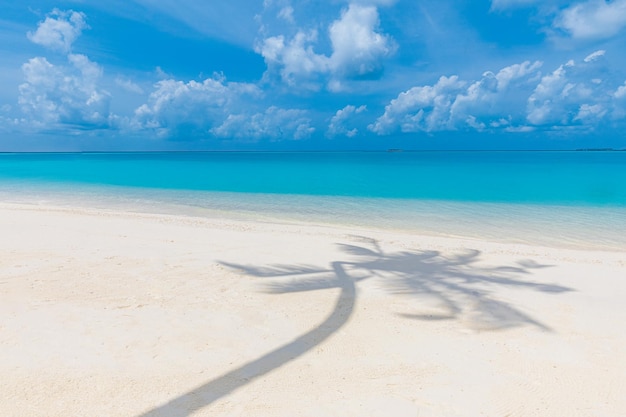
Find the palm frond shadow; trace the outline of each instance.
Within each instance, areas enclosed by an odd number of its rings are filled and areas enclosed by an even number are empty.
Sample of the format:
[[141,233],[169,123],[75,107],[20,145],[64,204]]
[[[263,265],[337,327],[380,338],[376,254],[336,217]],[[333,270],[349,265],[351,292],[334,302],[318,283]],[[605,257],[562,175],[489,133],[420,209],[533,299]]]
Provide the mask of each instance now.
[[[551,267],[531,260],[521,260],[512,265],[481,265],[481,252],[477,250],[467,250],[454,254],[445,255],[438,251],[431,250],[385,253],[377,241],[361,237],[362,245],[338,244],[340,250],[350,257],[340,262],[355,282],[376,277],[390,294],[414,296],[418,299],[429,299],[431,306],[428,313],[400,313],[403,317],[426,320],[445,320],[462,319],[464,324],[474,330],[499,330],[526,325],[531,325],[550,332],[549,327],[514,306],[491,295],[492,291],[498,288],[507,288],[559,294],[572,289],[560,285],[530,281],[522,278],[530,275],[533,270]],[[277,265],[260,268],[252,266],[224,264],[245,274],[262,278],[273,278],[272,282],[265,284],[265,291],[276,294],[337,288],[337,278],[330,269],[306,265]]]
[[[400,313],[403,317],[426,320],[444,320],[463,319],[463,324],[475,330],[499,330],[526,325],[531,325],[546,331],[552,330],[546,325],[525,313],[514,305],[498,299],[492,295],[493,290],[500,288],[520,289],[555,294],[571,291],[570,288],[554,284],[535,282],[523,278],[531,274],[533,270],[551,267],[531,260],[521,260],[512,265],[489,266],[481,264],[481,252],[477,250],[466,250],[459,253],[448,255],[432,250],[385,253],[377,242],[362,237],[367,246],[339,245],[342,251],[352,256],[353,260],[347,263],[351,272],[357,270],[367,275],[379,277],[381,284],[392,294],[415,296],[416,299],[429,299],[431,305],[429,313]],[[437,305],[433,312],[432,304]]]
[[521,279],[535,269],[550,267],[527,260],[519,261],[515,265],[485,266],[480,264],[481,253],[475,249],[452,255],[445,255],[437,251],[408,251],[385,253],[377,240],[360,238],[364,245],[339,244],[340,250],[346,254],[347,259],[330,262],[329,267],[281,264],[270,266],[243,265],[221,262],[226,266],[247,275],[272,281],[264,283],[266,292],[278,294],[339,288],[339,295],[329,316],[317,326],[286,344],[206,383],[137,417],[187,417],[217,400],[293,360],[322,343],[346,324],[354,309],[357,283],[369,279],[378,279],[391,294],[424,297],[437,300],[438,311],[429,313],[400,313],[403,317],[430,321],[463,319],[466,325],[482,330],[496,330],[525,325],[530,325],[550,332],[549,327],[512,305],[497,299],[490,294],[489,287],[503,287],[558,294],[572,289],[554,284],[538,283]]

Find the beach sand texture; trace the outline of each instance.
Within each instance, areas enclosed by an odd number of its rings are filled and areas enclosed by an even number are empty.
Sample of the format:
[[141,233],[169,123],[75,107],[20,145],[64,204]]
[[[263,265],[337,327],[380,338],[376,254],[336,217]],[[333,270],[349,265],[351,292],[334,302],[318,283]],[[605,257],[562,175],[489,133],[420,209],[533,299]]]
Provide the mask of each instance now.
[[0,417],[102,416],[155,417],[212,416],[594,416],[626,416],[626,252],[586,251],[491,243],[486,241],[419,236],[392,231],[129,213],[113,211],[2,204],[0,216]]

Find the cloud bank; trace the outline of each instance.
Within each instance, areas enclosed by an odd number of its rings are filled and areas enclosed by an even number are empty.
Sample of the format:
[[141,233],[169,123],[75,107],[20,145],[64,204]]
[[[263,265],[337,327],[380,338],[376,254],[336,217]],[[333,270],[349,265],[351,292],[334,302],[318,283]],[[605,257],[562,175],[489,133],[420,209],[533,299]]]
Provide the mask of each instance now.
[[624,106],[620,101],[626,93],[623,86],[616,86],[613,80],[602,78],[604,49],[589,55],[578,64],[571,60],[545,75],[540,74],[542,63],[538,61],[532,63],[528,61],[503,68],[497,73],[485,72],[481,79],[472,82],[461,80],[458,76],[442,77],[433,85],[415,86],[401,93],[386,106],[384,113],[368,126],[371,131],[380,135],[385,135],[397,132],[430,132],[461,130],[505,130],[511,132],[524,132],[536,129],[548,130],[566,127],[594,127],[602,120],[616,121]]

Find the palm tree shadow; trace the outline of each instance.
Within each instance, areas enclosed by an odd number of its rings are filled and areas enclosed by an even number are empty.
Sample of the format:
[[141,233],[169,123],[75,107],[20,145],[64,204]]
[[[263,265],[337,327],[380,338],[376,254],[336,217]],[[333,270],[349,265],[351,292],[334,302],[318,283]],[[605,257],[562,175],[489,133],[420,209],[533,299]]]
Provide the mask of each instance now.
[[304,265],[275,265],[266,267],[221,263],[247,275],[272,280],[264,286],[269,293],[287,293],[331,289],[339,289],[340,293],[329,316],[319,325],[288,343],[260,357],[218,377],[158,407],[144,413],[137,417],[186,417],[258,378],[294,360],[323,342],[347,323],[354,309],[356,298],[356,282],[378,277],[392,293],[435,298],[438,302],[440,310],[436,313],[400,314],[408,318],[426,320],[453,320],[469,314],[472,319],[467,324],[483,330],[496,330],[525,325],[530,325],[549,332],[549,327],[513,306],[493,297],[485,288],[494,286],[525,289],[548,293],[561,293],[572,290],[562,286],[524,281],[519,277],[530,274],[531,270],[548,267],[531,261],[521,261],[512,266],[480,266],[480,251],[471,250],[447,257],[437,251],[429,251],[385,253],[377,241],[369,238],[359,238],[366,243],[362,246],[339,244],[340,249],[351,259],[334,261],[326,268]]
[[[260,357],[218,377],[160,406],[141,414],[137,417],[183,417],[188,416],[241,387],[299,357],[321,343],[337,331],[347,322],[353,311],[355,302],[356,289],[354,281],[345,271],[340,262],[333,262],[329,270],[293,267],[289,269],[294,275],[321,274],[325,277],[320,279],[333,282],[332,287],[341,290],[330,315],[316,327],[286,344]],[[250,269],[250,273],[254,275],[255,269]],[[225,262],[224,265],[236,267]],[[280,275],[278,268],[276,273]]]

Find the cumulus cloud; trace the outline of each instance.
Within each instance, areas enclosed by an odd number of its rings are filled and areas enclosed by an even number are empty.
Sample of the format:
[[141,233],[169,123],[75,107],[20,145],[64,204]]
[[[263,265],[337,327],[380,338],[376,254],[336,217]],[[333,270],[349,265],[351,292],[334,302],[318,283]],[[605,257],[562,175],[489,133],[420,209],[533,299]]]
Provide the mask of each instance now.
[[162,80],[155,84],[155,89],[150,95],[147,103],[140,106],[135,112],[135,128],[153,129],[161,136],[179,136],[207,133],[217,123],[221,123],[228,113],[234,111],[242,103],[245,98],[258,97],[261,93],[258,87],[252,84],[227,82],[221,77],[215,76],[200,82],[194,80],[187,82],[171,79]]
[[610,79],[599,78],[606,74],[603,57],[606,51],[600,50],[588,55],[578,64],[571,60],[546,75],[540,74],[541,62],[525,62],[508,66],[495,73],[486,71],[479,80],[471,82],[462,81],[457,76],[441,77],[434,85],[416,86],[400,94],[385,107],[385,112],[368,129],[382,135],[397,131],[408,132],[429,132],[460,129],[487,130],[501,129],[510,132],[524,132],[534,129],[558,129],[576,126],[591,127],[603,120],[616,120],[624,111],[620,100],[626,97],[626,84],[617,87]]
[[538,61],[532,62],[526,61],[520,64],[516,64],[505,67],[495,74],[489,71],[485,72],[481,79],[469,85],[466,91],[457,95],[450,109],[449,119],[450,125],[457,128],[464,127],[464,124],[478,130],[484,130],[487,126],[496,127],[508,125],[513,122],[519,122],[523,117],[523,108],[527,95],[523,94],[532,88],[532,83],[538,79],[542,63]]
[[72,45],[86,27],[85,14],[71,10],[65,11],[54,9],[38,26],[36,31],[26,33],[29,40],[52,50],[66,54],[67,63],[53,64],[45,57],[34,57],[21,66],[25,82],[19,86],[18,104],[25,115],[24,122],[40,129],[56,129],[64,127],[71,129],[88,129],[110,127],[114,118],[109,112],[110,94],[100,86],[103,76],[102,68],[83,54],[71,53]]
[[286,140],[298,140],[310,137],[315,129],[309,125],[311,121],[307,116],[307,111],[296,109],[284,109],[272,106],[263,112],[259,112],[251,115],[243,114],[234,114],[228,115],[221,125],[211,129],[211,133],[220,138],[234,138],[247,141],[256,141],[261,139]]
[[565,126],[577,123],[587,123],[602,118],[606,115],[611,104],[609,86],[602,82],[598,83],[596,77],[602,64],[598,59],[603,55],[605,51],[597,51],[588,56],[578,65],[572,59],[552,72],[542,77],[540,81],[528,99],[527,118],[530,124],[544,126]]
[[580,106],[576,115],[573,120],[578,120],[584,123],[591,121],[595,122],[595,121],[603,118],[607,114],[607,109],[603,105],[597,104],[590,105],[592,104],[583,103]]
[[328,57],[318,54],[314,51],[312,43],[317,40],[317,32],[313,30],[308,32],[299,31],[291,40],[286,41],[285,37],[281,35],[265,39],[262,45],[257,48],[257,52],[261,54],[264,58],[270,73],[278,71],[282,80],[292,87],[298,85],[311,89],[315,89],[317,85],[315,78],[324,73],[329,72],[329,61]]
[[449,113],[455,98],[462,90],[466,82],[459,80],[457,76],[446,77],[442,76],[433,86],[417,86],[401,93],[386,106],[384,114],[369,126],[370,130],[379,134],[387,134],[399,129],[403,132],[429,131],[444,130],[449,127]]
[[40,22],[36,31],[27,33],[28,39],[35,43],[54,50],[69,53],[72,45],[82,32],[82,30],[88,27],[85,21],[85,17],[84,13],[72,11],[73,10],[63,11],[55,9],[49,14],[48,14],[44,21]]
[[348,9],[343,11],[340,19],[332,23],[329,29],[329,34],[333,50],[330,60],[330,66],[334,73],[344,74],[348,76],[365,76],[379,72],[382,68],[381,59],[392,54],[395,50],[395,45],[390,37],[376,31],[379,25],[379,19],[376,7],[351,4]]
[[332,137],[343,135],[350,137],[354,137],[358,132],[357,128],[350,128],[346,126],[348,121],[356,115],[366,111],[366,106],[362,105],[358,107],[351,105],[347,105],[342,109],[338,110],[331,119],[327,132],[327,136]]
[[314,131],[307,111],[296,109],[287,109],[271,106],[263,111],[244,110],[256,107],[249,102],[262,98],[262,91],[255,84],[228,82],[222,77],[216,75],[203,81],[191,81],[187,82],[171,79],[161,80],[155,86],[155,90],[150,94],[148,102],[136,109],[134,127],[139,130],[150,129],[161,137],[179,139],[194,139],[198,137],[213,137],[235,139],[243,141],[257,141],[262,139],[279,140],[303,139],[309,137]]
[[30,116],[32,121],[42,127],[49,125],[65,124],[80,127],[105,127],[109,121],[109,108],[110,94],[97,86],[102,76],[102,69],[95,63],[89,60],[86,56],[78,54],[69,54],[68,59],[68,65],[53,65],[44,57],[32,58],[21,67],[26,82],[19,86],[19,95],[18,102],[23,112]]
[[521,113],[527,97],[522,92],[532,90],[532,82],[538,78],[541,62],[526,62],[508,66],[495,73],[488,71],[484,73],[481,79],[473,82],[462,81],[456,76],[442,77],[432,86],[416,86],[402,93],[387,105],[383,114],[368,128],[379,134],[387,134],[397,130],[405,132],[452,130],[466,128],[481,130],[488,128],[510,127],[511,123],[522,120],[524,115]]
[[540,23],[545,25],[540,31],[549,35],[552,40],[560,43],[566,38],[575,42],[583,42],[603,40],[616,36],[626,27],[626,0],[580,0],[568,2],[564,0],[491,0],[491,12],[509,11],[522,8],[534,8],[533,19],[534,24]]
[[573,5],[563,10],[554,22],[555,27],[561,29],[576,39],[586,40],[603,39],[611,37],[620,32],[626,25],[626,0],[615,0],[611,1],[599,0],[588,0]]
[[290,39],[282,35],[265,38],[256,48],[256,52],[263,56],[267,65],[269,74],[277,73],[282,81],[291,86],[301,86],[311,89],[318,89],[323,79],[329,79],[328,86],[334,90],[341,89],[341,80],[347,78],[376,77],[382,72],[384,58],[394,53],[396,47],[392,37],[379,32],[379,19],[377,6],[352,2],[329,27],[328,34],[332,50],[330,55],[318,53],[313,48],[318,42],[318,30],[300,30]]

